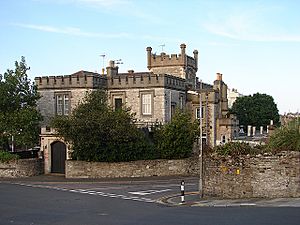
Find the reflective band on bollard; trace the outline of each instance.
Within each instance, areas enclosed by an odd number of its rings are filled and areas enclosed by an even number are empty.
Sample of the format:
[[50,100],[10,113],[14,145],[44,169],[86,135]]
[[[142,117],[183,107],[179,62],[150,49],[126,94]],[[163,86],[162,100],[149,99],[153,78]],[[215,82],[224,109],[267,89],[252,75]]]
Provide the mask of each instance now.
[[181,203],[184,203],[185,202],[184,189],[184,182],[182,179],[181,184]]

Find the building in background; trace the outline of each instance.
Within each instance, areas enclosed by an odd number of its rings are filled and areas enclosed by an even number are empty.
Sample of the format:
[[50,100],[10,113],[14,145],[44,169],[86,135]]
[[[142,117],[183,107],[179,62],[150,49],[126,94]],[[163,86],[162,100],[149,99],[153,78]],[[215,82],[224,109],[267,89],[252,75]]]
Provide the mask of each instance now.
[[282,126],[288,125],[287,124],[291,121],[296,119],[300,120],[300,114],[299,112],[295,113],[292,113],[290,112],[283,115],[280,115],[280,122]]
[[232,108],[233,103],[235,102],[238,97],[242,97],[243,95],[237,91],[238,90],[233,88],[231,89],[228,88],[227,93],[228,103],[228,107],[231,108]]
[[213,147],[218,144],[227,142],[238,135],[238,122],[235,116],[229,114],[228,109],[227,87],[222,78],[222,74],[217,73],[217,77],[213,84],[200,83],[196,75],[198,68],[198,51],[195,49],[193,57],[186,55],[186,45],[181,43],[180,47],[181,51],[179,55],[175,54],[168,55],[163,52],[159,55],[153,54],[151,47],[147,47],[147,66],[149,71],[145,72],[135,72],[131,69],[126,73],[119,73],[118,67],[114,61],[110,61],[105,74],[101,74],[84,71],[80,71],[70,75],[58,76],[36,77],[35,82],[38,88],[41,98],[38,103],[38,107],[44,118],[41,131],[41,149],[44,153],[45,165],[45,173],[65,173],[64,160],[70,158],[69,146],[62,140],[55,135],[54,131],[49,125],[50,120],[56,115],[69,115],[70,113],[83,98],[87,92],[102,88],[107,90],[108,100],[112,107],[116,109],[125,105],[130,108],[136,115],[137,125],[141,127],[148,127],[156,123],[166,123],[170,121],[176,108],[185,109],[189,109],[195,119],[201,119],[202,123],[202,142],[208,146]]

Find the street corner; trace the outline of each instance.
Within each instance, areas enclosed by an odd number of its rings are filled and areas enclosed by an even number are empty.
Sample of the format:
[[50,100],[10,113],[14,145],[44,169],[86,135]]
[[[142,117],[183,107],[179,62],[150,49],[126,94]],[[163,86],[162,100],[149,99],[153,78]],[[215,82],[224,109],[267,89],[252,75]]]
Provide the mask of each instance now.
[[182,196],[178,194],[179,195],[164,196],[156,202],[169,206],[180,206],[201,207],[300,207],[300,198],[275,198],[271,199],[261,198],[239,199],[226,199],[204,198],[201,199],[198,192],[192,192],[184,194],[184,201],[182,201]]
[[165,196],[161,198],[157,201],[158,203],[163,204],[169,206],[194,206],[194,205],[199,203],[200,199],[199,194],[199,192],[186,192],[184,196],[180,195],[181,194]]

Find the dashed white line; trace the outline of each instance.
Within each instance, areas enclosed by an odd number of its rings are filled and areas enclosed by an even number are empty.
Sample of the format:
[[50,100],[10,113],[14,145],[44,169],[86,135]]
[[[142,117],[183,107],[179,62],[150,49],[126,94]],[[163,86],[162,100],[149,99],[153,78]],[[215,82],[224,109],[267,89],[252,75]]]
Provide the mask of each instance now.
[[[125,195],[120,194],[108,193],[101,192],[93,190],[77,189],[70,189],[57,187],[40,185],[29,184],[19,183],[13,183],[22,186],[40,188],[44,188],[51,189],[59,191],[66,191],[74,193],[87,194],[92,195],[96,195],[104,197],[116,198],[120,198],[126,200],[138,201],[142,202],[151,203],[155,203],[156,201],[149,198],[142,198],[135,196],[130,197]],[[145,194],[147,195],[149,191],[150,191],[153,193],[158,193],[170,190],[172,189],[165,189],[165,190],[149,190],[147,193],[145,191],[144,196]]]

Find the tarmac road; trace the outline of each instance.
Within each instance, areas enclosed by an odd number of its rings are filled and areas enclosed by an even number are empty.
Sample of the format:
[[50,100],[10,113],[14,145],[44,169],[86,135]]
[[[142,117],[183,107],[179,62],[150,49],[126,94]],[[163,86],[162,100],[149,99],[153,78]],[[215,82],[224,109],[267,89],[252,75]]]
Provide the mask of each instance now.
[[[176,203],[176,197],[172,198],[165,197],[176,193],[181,188],[177,184],[183,178],[166,178],[162,180],[159,178],[126,180],[126,179],[94,181],[89,181],[85,182],[78,180],[74,180],[70,181],[60,177],[40,177],[39,181],[37,178],[13,180],[0,180],[0,225],[19,224],[38,225],[51,224],[64,225],[68,224],[72,225],[117,224],[159,224],[164,225],[173,224],[205,224],[209,225],[220,224],[230,225],[247,224],[271,225],[282,224],[299,224],[300,218],[300,208],[296,207],[255,207],[251,206],[237,207],[189,207],[190,205],[180,205]],[[197,179],[193,178],[186,178],[186,183],[189,184],[188,189],[192,191],[197,188]],[[174,203],[165,205],[156,202],[163,197]],[[168,205],[174,205],[177,207],[171,207]],[[194,206],[197,206],[193,199]]]

